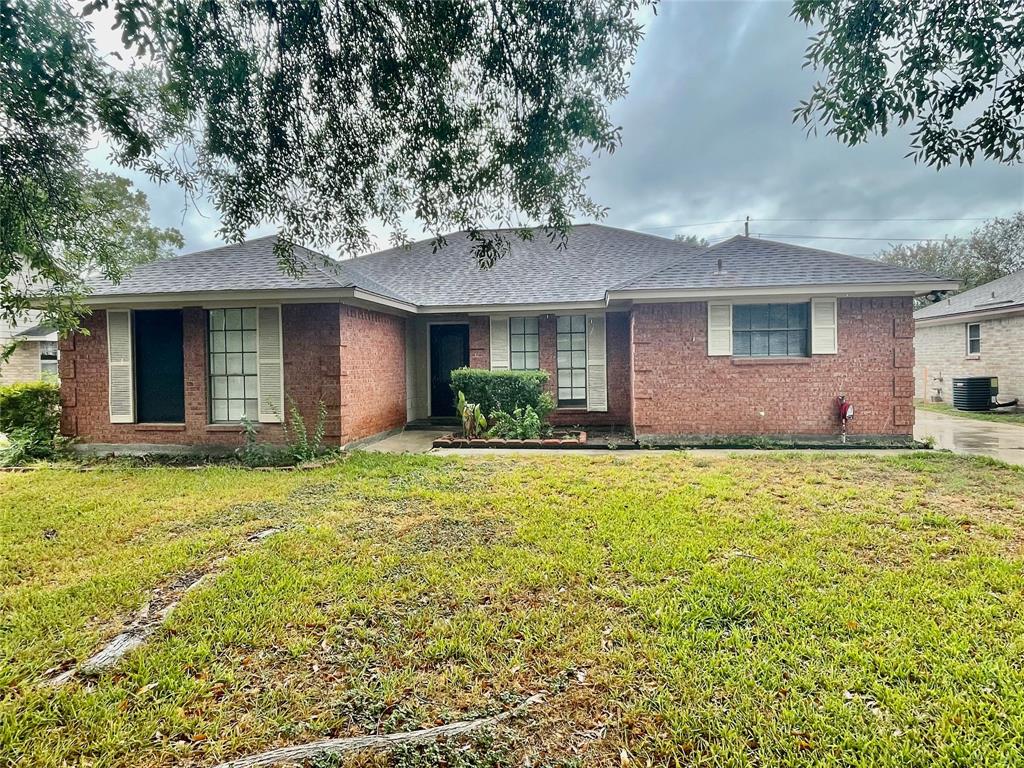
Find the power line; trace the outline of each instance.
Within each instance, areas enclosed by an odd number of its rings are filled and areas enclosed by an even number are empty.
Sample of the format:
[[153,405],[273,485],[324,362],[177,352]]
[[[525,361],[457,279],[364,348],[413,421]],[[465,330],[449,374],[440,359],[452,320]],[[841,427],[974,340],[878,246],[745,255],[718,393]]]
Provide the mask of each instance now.
[[[857,218],[768,218],[752,217],[750,221],[777,223],[816,223],[820,222],[833,223],[897,222],[981,222],[988,221],[996,217],[909,217],[873,218],[869,217]],[[743,223],[744,219],[727,220],[648,227],[642,228],[649,231],[656,231],[717,225],[735,223]]]
[[910,237],[872,237],[850,236],[810,235],[782,234],[778,233],[753,233],[755,237],[794,239],[826,239],[839,240],[862,241],[907,242],[941,242],[944,238]]

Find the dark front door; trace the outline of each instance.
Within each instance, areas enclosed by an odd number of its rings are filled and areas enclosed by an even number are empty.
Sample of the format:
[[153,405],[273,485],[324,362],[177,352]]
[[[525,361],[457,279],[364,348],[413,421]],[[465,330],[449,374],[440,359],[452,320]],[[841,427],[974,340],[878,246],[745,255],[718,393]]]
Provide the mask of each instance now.
[[136,420],[141,423],[184,423],[184,383],[182,314],[180,310],[146,310],[134,312],[135,383],[136,395]]
[[430,326],[431,417],[449,417],[455,415],[455,399],[450,386],[450,374],[452,370],[467,366],[469,361],[469,327],[464,324]]

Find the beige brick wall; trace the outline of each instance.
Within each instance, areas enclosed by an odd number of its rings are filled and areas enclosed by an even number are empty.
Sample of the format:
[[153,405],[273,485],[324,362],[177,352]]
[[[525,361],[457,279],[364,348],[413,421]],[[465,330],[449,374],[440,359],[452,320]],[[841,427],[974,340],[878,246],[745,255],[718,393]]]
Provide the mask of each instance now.
[[952,402],[952,378],[962,376],[989,375],[999,377],[1000,399],[1024,398],[1024,314],[981,321],[981,355],[969,358],[966,353],[966,322],[958,322],[934,326],[917,325],[915,337],[915,396],[919,399],[931,399],[938,395],[944,402]]
[[[8,361],[0,366],[0,385],[6,385],[19,382],[36,380],[40,378],[39,342],[27,341],[19,344]],[[6,344],[6,339],[1,343]]]

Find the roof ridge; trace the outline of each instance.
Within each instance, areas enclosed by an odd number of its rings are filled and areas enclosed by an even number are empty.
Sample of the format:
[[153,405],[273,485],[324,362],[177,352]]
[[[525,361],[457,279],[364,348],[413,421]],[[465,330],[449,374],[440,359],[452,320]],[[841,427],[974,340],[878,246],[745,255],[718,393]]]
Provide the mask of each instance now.
[[[671,261],[648,272],[621,282],[609,287],[605,292],[622,289],[632,283],[652,277],[663,271],[677,267],[687,260],[692,258],[696,258],[710,251],[717,246],[741,236],[736,235],[721,243],[710,245],[684,255],[677,260]],[[678,242],[685,247],[685,244],[672,238],[660,238],[670,242]]]

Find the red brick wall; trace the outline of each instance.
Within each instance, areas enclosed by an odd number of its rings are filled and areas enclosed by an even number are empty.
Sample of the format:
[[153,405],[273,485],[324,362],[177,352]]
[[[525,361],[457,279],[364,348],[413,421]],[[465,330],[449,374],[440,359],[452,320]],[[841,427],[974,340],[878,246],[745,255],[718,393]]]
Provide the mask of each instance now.
[[638,436],[791,435],[838,435],[839,428],[835,414],[835,398],[842,392],[855,405],[855,417],[848,430],[853,435],[910,435],[913,424],[913,377],[912,300],[908,297],[840,299],[838,310],[839,354],[766,361],[707,356],[707,311],[705,302],[636,305],[633,310],[633,384],[635,429]]
[[[185,388],[185,425],[110,424],[108,407],[108,382],[105,311],[98,311],[85,318],[83,324],[89,335],[80,333],[61,343],[62,433],[86,443],[224,445],[240,445],[243,439],[239,429],[233,426],[209,424],[207,393],[206,322],[204,309],[197,307],[183,309]],[[287,304],[282,306],[283,363],[285,390],[305,418],[311,430],[315,422],[318,400],[322,398],[327,406],[326,438],[329,444],[339,444],[340,428],[337,410],[340,399],[339,356],[340,332],[338,304]],[[281,425],[265,424],[260,426],[261,441],[281,443],[285,438]]]
[[469,324],[469,367],[487,369],[490,365],[489,357],[490,343],[490,329],[489,316],[472,316],[468,318]]
[[402,426],[406,423],[406,351],[405,320],[400,317],[365,309],[341,305],[341,443],[346,443]]

